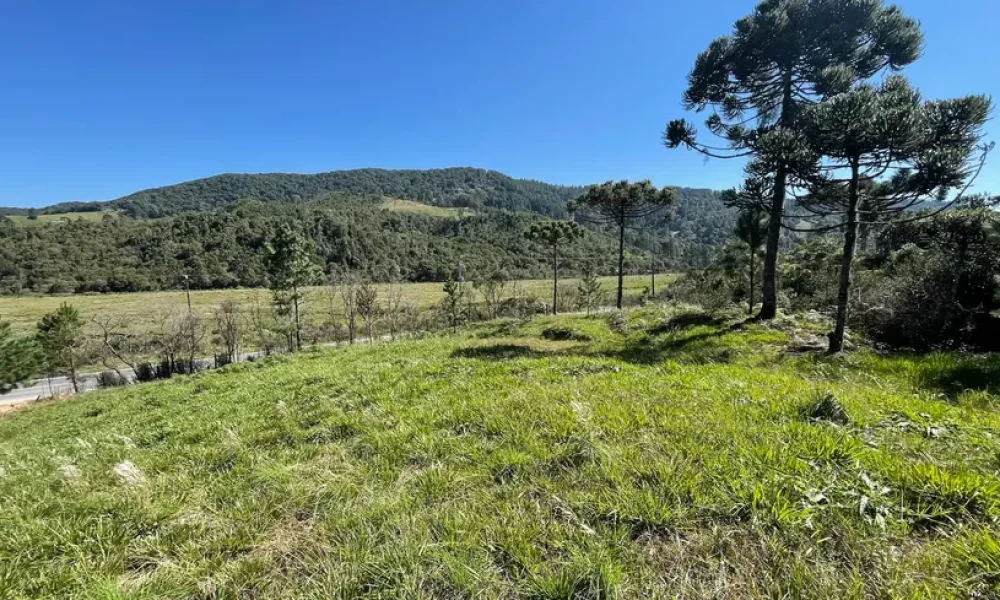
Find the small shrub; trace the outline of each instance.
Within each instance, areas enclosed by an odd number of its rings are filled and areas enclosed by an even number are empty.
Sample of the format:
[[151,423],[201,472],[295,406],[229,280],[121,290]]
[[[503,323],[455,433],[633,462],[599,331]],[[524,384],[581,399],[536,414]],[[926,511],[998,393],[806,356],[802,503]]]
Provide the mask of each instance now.
[[508,298],[501,302],[498,309],[498,316],[505,317],[522,318],[540,314],[544,314],[548,312],[548,305],[544,302],[536,298],[525,297],[523,298]]
[[542,331],[541,336],[545,339],[552,341],[592,341],[591,336],[582,333],[568,328],[557,328],[548,328]]
[[126,386],[128,382],[125,378],[114,371],[104,371],[97,375],[97,384],[99,388],[103,389]]
[[811,421],[827,421],[841,425],[845,425],[849,423],[850,419],[846,410],[836,397],[830,391],[818,396],[804,407],[802,412],[804,417]]
[[135,380],[140,383],[153,381],[157,379],[157,370],[150,362],[142,362],[135,366]]
[[630,328],[629,316],[626,312],[616,311],[609,314],[606,318],[606,320],[609,330],[620,335],[628,335]]

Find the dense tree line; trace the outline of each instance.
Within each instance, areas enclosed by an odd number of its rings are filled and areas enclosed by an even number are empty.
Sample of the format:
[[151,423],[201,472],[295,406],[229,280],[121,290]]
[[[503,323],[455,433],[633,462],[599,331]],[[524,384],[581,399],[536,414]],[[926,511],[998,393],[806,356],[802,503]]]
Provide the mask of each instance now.
[[[111,218],[96,222],[76,221],[25,227],[7,221],[0,223],[0,293],[134,292],[184,288],[184,276],[193,289],[267,286],[267,244],[284,225],[309,239],[318,262],[327,273],[335,268],[353,272],[363,279],[384,280],[394,270],[405,281],[445,281],[459,265],[471,274],[503,270],[512,278],[546,277],[551,271],[550,253],[540,244],[527,242],[521,234],[540,217],[496,211],[461,219],[432,217],[381,210],[369,199],[336,196],[298,205],[246,202],[226,210],[203,211],[154,220]],[[600,232],[588,229],[586,237],[560,260],[567,273],[611,272],[615,251],[612,239]],[[647,265],[642,250],[631,245],[626,267],[635,270]]]
[[[129,292],[178,288],[185,274],[193,289],[265,285],[266,275],[263,262],[266,244],[281,222],[290,221],[314,242],[325,266],[338,265],[370,278],[380,278],[393,264],[408,281],[444,281],[459,263],[476,270],[505,269],[513,277],[537,277],[546,275],[540,248],[525,244],[520,233],[539,216],[568,218],[568,201],[580,195],[584,189],[515,179],[493,171],[462,168],[424,171],[355,170],[309,175],[224,175],[141,192],[106,203],[66,203],[42,209],[41,214],[115,209],[122,218],[107,217],[101,222],[73,221],[27,228],[0,221],[0,293]],[[635,271],[652,264],[660,270],[706,266],[730,232],[736,213],[722,202],[718,193],[705,189],[675,188],[676,202],[670,213],[645,220],[625,235],[630,254],[625,269]],[[386,196],[410,199],[431,205],[473,207],[478,214],[461,220],[436,218],[375,210]],[[562,267],[571,273],[611,273],[615,270],[599,234],[578,247],[578,257],[565,257]],[[0,214],[24,215],[28,209],[0,209]],[[602,232],[602,227],[587,222],[590,232]]]

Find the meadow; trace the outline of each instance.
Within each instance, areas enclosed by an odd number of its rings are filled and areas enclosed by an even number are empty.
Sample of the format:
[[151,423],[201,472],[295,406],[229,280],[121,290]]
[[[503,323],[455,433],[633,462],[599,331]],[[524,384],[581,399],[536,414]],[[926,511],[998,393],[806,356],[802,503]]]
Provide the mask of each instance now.
[[1000,367],[995,358],[947,354],[882,356],[867,350],[831,359],[801,350],[830,324],[788,318],[766,325],[683,308],[648,307],[624,313],[493,322],[468,328],[455,335],[280,356],[167,381],[87,394],[74,399],[32,406],[0,420],[0,598],[125,598],[987,598],[1000,593],[1000,546],[997,541]]
[[[22,333],[30,333],[43,315],[55,311],[64,302],[70,303],[79,310],[83,319],[89,322],[110,315],[121,317],[136,332],[148,332],[156,327],[161,316],[167,313],[187,311],[187,297],[184,290],[158,292],[115,294],[89,294],[22,296],[0,296],[0,318],[11,322],[15,330]],[[228,299],[246,305],[255,295],[264,306],[271,302],[271,293],[265,289],[231,289],[227,290],[194,290],[190,292],[192,310],[205,321],[210,321],[218,307]],[[332,301],[335,310],[342,311],[342,302],[335,290],[329,287],[313,287],[304,291],[303,313],[305,322],[317,323],[328,317]],[[444,296],[441,283],[408,283],[402,285],[404,297],[417,310],[425,310],[440,302]],[[546,299],[551,297],[551,280],[528,280],[516,282],[521,294]],[[625,277],[625,294],[633,298],[638,297],[651,284],[648,274]],[[599,280],[609,299],[616,284],[616,277],[604,277]],[[657,285],[664,285],[676,276],[671,274],[657,275]],[[574,286],[579,282],[568,277],[561,285]],[[386,285],[378,285],[377,289],[381,298],[385,297]]]
[[408,213],[434,217],[444,217],[461,218],[477,214],[472,209],[456,207],[443,207],[430,205],[410,200],[386,197],[380,204],[380,208],[394,212]]
[[54,223],[58,224],[63,222],[72,220],[99,221],[103,219],[106,215],[117,216],[118,213],[111,211],[90,211],[88,212],[76,212],[52,214],[44,214],[38,215],[37,219],[32,220],[25,216],[10,216],[4,217],[19,225],[26,226],[30,226]]

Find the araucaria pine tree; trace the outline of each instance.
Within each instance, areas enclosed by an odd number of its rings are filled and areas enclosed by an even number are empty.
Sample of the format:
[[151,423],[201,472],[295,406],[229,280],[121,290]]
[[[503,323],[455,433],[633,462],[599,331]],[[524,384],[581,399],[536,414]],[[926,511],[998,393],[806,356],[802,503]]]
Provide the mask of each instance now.
[[749,281],[748,302],[748,314],[752,314],[755,301],[757,267],[756,259],[765,240],[768,229],[767,215],[764,211],[757,209],[745,209],[739,213],[734,231],[738,239],[746,245],[748,254],[748,277]]
[[697,58],[683,99],[687,110],[709,111],[705,127],[720,140],[712,144],[697,141],[695,127],[683,119],[669,122],[663,138],[668,147],[684,146],[717,158],[751,157],[747,175],[754,177],[764,174],[770,199],[766,209],[770,216],[763,273],[763,301],[759,318],[774,319],[777,308],[777,258],[788,185],[801,159],[801,107],[840,93],[886,69],[897,70],[919,58],[923,39],[917,22],[905,16],[897,6],[885,4],[882,0],[762,0],[751,14],[736,21],[732,33],[714,40]]
[[301,349],[301,315],[300,311],[301,289],[316,282],[320,277],[322,272],[306,239],[297,233],[289,225],[282,225],[267,245],[266,263],[269,285],[273,293],[276,312],[292,312],[291,350]]
[[583,236],[583,230],[577,223],[569,221],[544,221],[532,225],[525,233],[525,237],[546,247],[551,252],[553,272],[553,286],[552,315],[558,314],[558,289],[559,251],[560,247],[572,243]]
[[[829,352],[836,353],[843,349],[852,272],[862,206],[902,220],[925,218],[929,213],[912,211],[928,201],[948,206],[958,202],[980,171],[992,146],[981,144],[982,130],[991,110],[991,102],[986,96],[972,96],[950,100],[923,102],[919,94],[901,75],[888,76],[881,84],[859,84],[849,91],[805,109],[801,116],[804,134],[819,160],[811,172],[796,175],[808,183],[809,194],[801,204],[810,215],[821,219],[820,229],[844,228],[843,254],[838,287],[836,325],[830,336]],[[865,193],[871,194],[870,202],[863,202]],[[836,219],[836,226],[827,224],[831,218]]]
[[617,182],[609,181],[601,185],[592,186],[583,194],[569,203],[570,210],[581,218],[616,227],[619,244],[618,253],[618,277],[616,307],[621,310],[623,303],[623,287],[626,228],[640,226],[647,220],[665,211],[675,203],[676,197],[675,191],[670,188],[657,189],[649,180],[632,183],[624,180]]

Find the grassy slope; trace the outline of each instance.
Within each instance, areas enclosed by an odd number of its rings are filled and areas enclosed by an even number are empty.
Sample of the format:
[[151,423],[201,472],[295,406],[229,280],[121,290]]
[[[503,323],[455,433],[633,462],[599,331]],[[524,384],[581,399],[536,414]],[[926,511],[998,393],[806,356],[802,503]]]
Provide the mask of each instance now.
[[[781,326],[733,328],[701,318],[674,318],[648,311],[632,314],[628,336],[611,332],[604,318],[543,318],[524,325],[490,324],[456,337],[343,349],[240,366],[172,381],[92,394],[73,401],[35,407],[0,420],[0,597],[160,598],[475,597],[889,598],[963,597],[996,583],[1000,556],[992,521],[998,514],[997,462],[1000,419],[993,411],[997,362],[950,357],[882,358],[862,353],[838,361],[782,355],[788,336]],[[841,400],[852,420],[846,427],[807,420],[801,408],[827,390]],[[539,333],[554,324],[588,334],[593,341],[548,341]],[[142,480],[112,474],[126,460],[133,463]]]
[[[166,311],[187,311],[185,291],[166,291],[144,293],[28,296],[0,296],[0,317],[11,322],[16,330],[23,333],[31,332],[43,315],[57,309],[61,303],[68,302],[79,309],[83,318],[88,322],[108,314],[126,317],[136,331],[147,331],[155,328],[162,313]],[[210,322],[217,307],[227,299],[245,303],[255,294],[259,294],[262,304],[269,305],[271,298],[269,290],[236,289],[196,291],[191,292],[193,310],[206,322]],[[403,285],[405,297],[420,311],[440,302],[444,296],[441,283],[413,283]],[[319,323],[328,317],[330,288],[315,287],[305,291],[304,313],[306,321]],[[551,280],[519,281],[523,294],[534,295],[540,298],[549,298],[551,293]],[[626,295],[638,297],[649,284],[649,276],[626,276],[625,281]],[[605,292],[609,297],[616,284],[616,277],[602,277],[600,281]],[[657,285],[665,285],[673,275],[658,275]],[[566,279],[561,285],[575,286],[578,280]],[[378,286],[380,299],[385,297],[385,286]],[[340,311],[342,304],[338,295],[333,301]]]
[[387,197],[380,203],[380,208],[394,212],[408,213],[436,217],[442,217],[459,218],[474,215],[475,211],[469,209],[450,207],[442,207],[434,206],[414,201]]
[[60,223],[66,220],[75,220],[100,221],[106,214],[117,215],[115,211],[93,211],[89,212],[74,212],[54,214],[40,214],[36,220],[31,220],[24,216],[7,216],[15,223],[27,226],[39,225],[49,223]]

